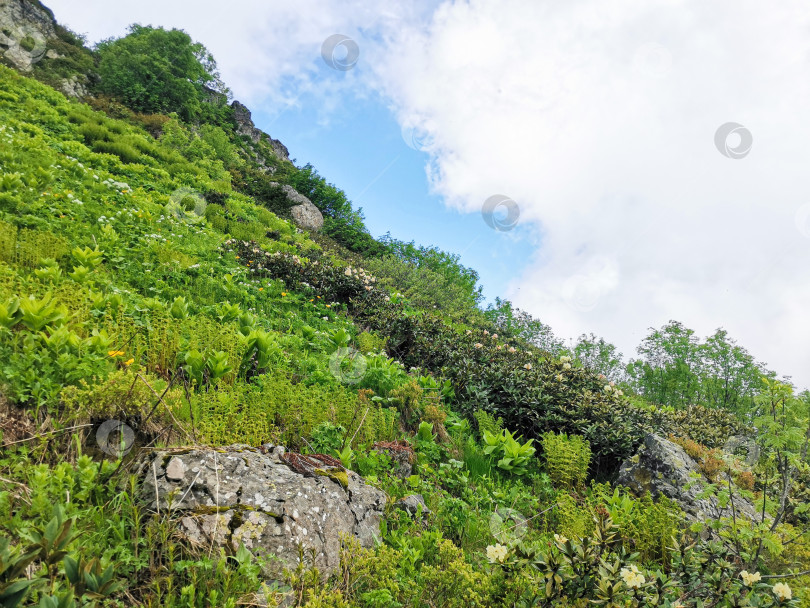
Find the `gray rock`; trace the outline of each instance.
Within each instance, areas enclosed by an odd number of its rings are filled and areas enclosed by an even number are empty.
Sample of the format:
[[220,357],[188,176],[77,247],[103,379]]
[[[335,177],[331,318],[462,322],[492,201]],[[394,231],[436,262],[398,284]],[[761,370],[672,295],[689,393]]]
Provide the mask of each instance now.
[[166,469],[166,479],[172,481],[183,481],[185,474],[185,466],[182,459],[176,457],[171,459]]
[[318,208],[306,198],[305,202],[291,208],[290,211],[293,221],[300,227],[312,231],[317,232],[323,227],[324,219],[322,214]]
[[355,536],[364,547],[371,547],[379,535],[379,525],[386,499],[384,492],[366,484],[356,473],[346,471],[348,485],[345,489],[338,477],[325,475],[303,476],[278,460],[283,446],[265,446],[257,450],[246,446],[231,446],[222,449],[202,448],[182,452],[170,451],[159,452],[141,464],[142,492],[151,509],[176,511],[179,516],[179,531],[191,542],[206,545],[212,542],[235,549],[242,545],[255,554],[270,557],[267,576],[279,579],[284,568],[295,567],[299,557],[298,546],[302,545],[307,555],[314,555],[314,564],[326,577],[339,567],[340,535]]
[[280,186],[289,201],[296,204],[290,210],[293,220],[299,227],[312,231],[318,231],[322,228],[324,221],[323,216],[319,209],[305,196],[301,194],[291,186],[286,184],[282,185],[276,182],[270,182],[269,185]]
[[52,12],[41,5],[24,0],[0,0],[0,55],[15,68],[25,72],[31,71],[34,65],[45,57],[47,52],[47,42],[56,36],[54,16]]
[[761,451],[759,446],[753,438],[738,435],[729,437],[723,448],[724,452],[734,455],[744,454],[743,460],[747,466],[754,467],[759,461]]
[[428,508],[422,495],[418,494],[411,494],[397,501],[394,506],[405,511],[413,518],[417,516],[421,509],[421,513],[423,518],[429,515],[431,512]]
[[235,100],[231,105],[234,113],[234,117],[237,127],[237,133],[248,137],[255,143],[259,143],[265,137],[272,148],[276,156],[285,161],[289,161],[289,152],[285,146],[279,141],[274,139],[259,129],[255,127],[250,110],[240,102]]
[[61,85],[61,90],[66,96],[78,99],[82,99],[89,96],[89,92],[86,77],[77,75],[67,79],[63,79]]
[[761,521],[761,517],[752,503],[735,492],[733,508],[729,505],[724,508],[719,505],[716,497],[697,498],[709,482],[702,474],[697,463],[678,445],[655,434],[647,434],[637,454],[627,460],[622,464],[617,481],[639,495],[649,491],[653,497],[666,496],[679,504],[690,521],[705,521],[710,518],[729,517],[733,515],[751,520]]

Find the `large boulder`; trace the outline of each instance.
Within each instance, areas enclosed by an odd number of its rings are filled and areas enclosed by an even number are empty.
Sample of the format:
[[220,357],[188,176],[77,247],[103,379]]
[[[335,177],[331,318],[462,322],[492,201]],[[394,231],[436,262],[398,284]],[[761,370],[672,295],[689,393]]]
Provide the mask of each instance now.
[[353,472],[327,466],[302,474],[286,461],[283,448],[258,449],[237,445],[219,449],[203,448],[181,451],[159,451],[142,465],[143,495],[153,509],[165,512],[170,509],[178,514],[180,532],[191,542],[206,546],[211,543],[235,549],[242,545],[256,555],[270,557],[267,576],[279,579],[284,568],[294,568],[299,558],[299,544],[306,555],[314,555],[314,564],[325,577],[338,569],[341,537],[345,535],[357,538],[362,546],[373,547],[386,500],[384,492],[364,483],[362,478]]
[[0,0],[0,56],[17,69],[24,72],[30,72],[34,64],[46,57],[48,40],[56,37],[54,14],[38,2],[32,2],[28,0]]
[[704,521],[721,517],[744,517],[750,520],[761,521],[761,516],[752,503],[735,492],[733,503],[722,508],[715,497],[697,498],[709,482],[701,473],[698,463],[688,455],[682,447],[655,434],[648,434],[636,455],[626,460],[622,465],[616,483],[626,486],[636,494],[641,495],[649,491],[653,497],[665,496],[674,501],[682,508],[690,521]]
[[[283,191],[288,201],[295,204],[290,210],[292,218],[296,225],[307,230],[317,232],[323,227],[324,221],[323,215],[317,207],[305,196],[301,194],[290,185],[285,184],[280,186]],[[278,182],[270,182],[270,185],[279,186]]]

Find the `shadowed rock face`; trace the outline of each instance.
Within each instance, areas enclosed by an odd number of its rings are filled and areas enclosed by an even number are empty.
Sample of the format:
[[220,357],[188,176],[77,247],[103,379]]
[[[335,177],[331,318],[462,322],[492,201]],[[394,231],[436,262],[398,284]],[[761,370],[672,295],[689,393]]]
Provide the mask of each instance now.
[[325,577],[338,568],[341,535],[355,536],[364,547],[371,547],[379,533],[379,524],[386,499],[384,493],[368,485],[355,473],[348,471],[348,484],[345,489],[340,478],[325,470],[308,477],[297,473],[279,459],[283,447],[266,453],[246,446],[232,446],[218,449],[196,449],[183,452],[161,451],[142,464],[143,494],[152,509],[171,510],[180,514],[180,530],[191,542],[207,545],[212,542],[235,549],[242,545],[254,554],[271,557],[268,576],[280,578],[283,568],[294,568],[299,558],[299,542],[307,555],[314,553],[316,565]]
[[47,52],[47,41],[56,36],[54,16],[50,11],[38,3],[27,0],[0,0],[0,55],[15,68],[23,72],[28,72],[32,69],[34,64],[44,58]]
[[278,140],[274,139],[256,127],[252,119],[251,111],[245,105],[240,102],[235,100],[231,105],[235,122],[237,126],[237,133],[249,137],[254,143],[258,143],[264,137],[266,137],[274,152],[281,160],[289,161],[289,153],[286,147]]
[[682,447],[655,434],[648,434],[637,454],[627,460],[622,464],[617,482],[627,487],[637,495],[641,495],[649,491],[653,497],[666,496],[679,504],[690,521],[704,521],[710,518],[727,517],[735,516],[760,521],[761,517],[751,502],[735,493],[733,506],[720,507],[716,497],[698,498],[708,482],[700,471],[698,464],[686,453]]

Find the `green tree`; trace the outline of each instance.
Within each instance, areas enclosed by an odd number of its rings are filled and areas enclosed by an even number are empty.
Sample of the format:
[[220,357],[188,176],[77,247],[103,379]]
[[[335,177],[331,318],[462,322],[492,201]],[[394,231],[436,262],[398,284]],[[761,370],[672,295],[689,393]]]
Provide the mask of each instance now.
[[521,309],[515,308],[509,300],[503,300],[496,297],[494,304],[490,304],[485,311],[485,315],[495,326],[504,338],[515,338],[522,339],[555,356],[559,356],[567,352],[563,342],[555,336],[551,328]]
[[619,382],[624,380],[625,374],[625,366],[622,360],[622,354],[614,345],[592,334],[588,335],[583,334],[579,337],[574,349],[574,356],[582,365],[595,373],[604,375],[608,380]]
[[635,390],[649,400],[657,403],[680,407],[696,404],[733,411],[743,416],[754,407],[754,400],[762,388],[760,377],[773,376],[742,347],[729,337],[725,330],[720,329],[702,342],[691,329],[676,321],[671,321],[659,329],[650,328],[650,332],[637,349],[640,358],[629,363],[627,367],[628,376]]
[[766,373],[762,365],[757,363],[747,350],[728,337],[728,333],[724,329],[719,329],[701,345],[702,368],[701,372],[702,400],[706,405],[740,412],[754,407],[754,399],[761,387],[761,376]]
[[207,96],[206,89],[228,93],[218,75],[215,59],[202,44],[194,42],[186,32],[176,29],[169,30],[135,24],[129,27],[129,34],[122,38],[104,40],[96,46],[99,59],[100,91],[118,98],[130,108],[145,113],[166,113],[175,112],[185,120],[198,120],[204,113],[204,100]]

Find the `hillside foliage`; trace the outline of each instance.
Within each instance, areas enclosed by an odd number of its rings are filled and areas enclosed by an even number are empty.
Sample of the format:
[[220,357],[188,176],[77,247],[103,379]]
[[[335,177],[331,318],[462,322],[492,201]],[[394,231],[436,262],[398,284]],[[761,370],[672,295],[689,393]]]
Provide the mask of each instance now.
[[[544,323],[500,299],[484,308],[477,274],[452,253],[386,237],[374,238],[345,194],[309,165],[299,167],[240,137],[223,106],[206,101],[204,85],[223,91],[212,56],[183,32],[135,25],[126,37],[102,43],[92,55],[101,81],[90,104],[71,101],[52,88],[0,66],[0,602],[5,606],[202,606],[277,605],[284,595],[296,606],[367,608],[586,606],[810,606],[810,543],[807,512],[810,399],[766,372],[722,331],[700,343],[678,323],[650,335],[625,373],[615,348],[591,335],[569,350]],[[244,547],[199,548],[176,535],[176,514],[146,508],[134,466],[141,451],[166,446],[221,446],[236,443],[330,453],[389,495],[379,546],[365,549],[346,539],[340,572],[325,581],[305,558],[280,581],[265,581],[261,561]],[[710,484],[709,491],[725,501],[745,495],[774,518],[761,525],[730,518],[690,523],[674,501],[631,494],[612,482],[621,463],[634,454],[647,432],[669,436],[707,456],[733,435],[748,435],[762,448],[759,462],[745,471],[731,454],[720,460],[713,474],[745,481]],[[291,223],[277,184],[289,184],[312,201],[325,215],[324,234],[309,234]],[[101,450],[93,432],[103,420],[121,420],[135,430],[135,444],[123,453]],[[414,473],[402,480],[373,444],[396,439],[415,452]],[[393,506],[398,497],[421,493],[432,513],[422,521]]]

